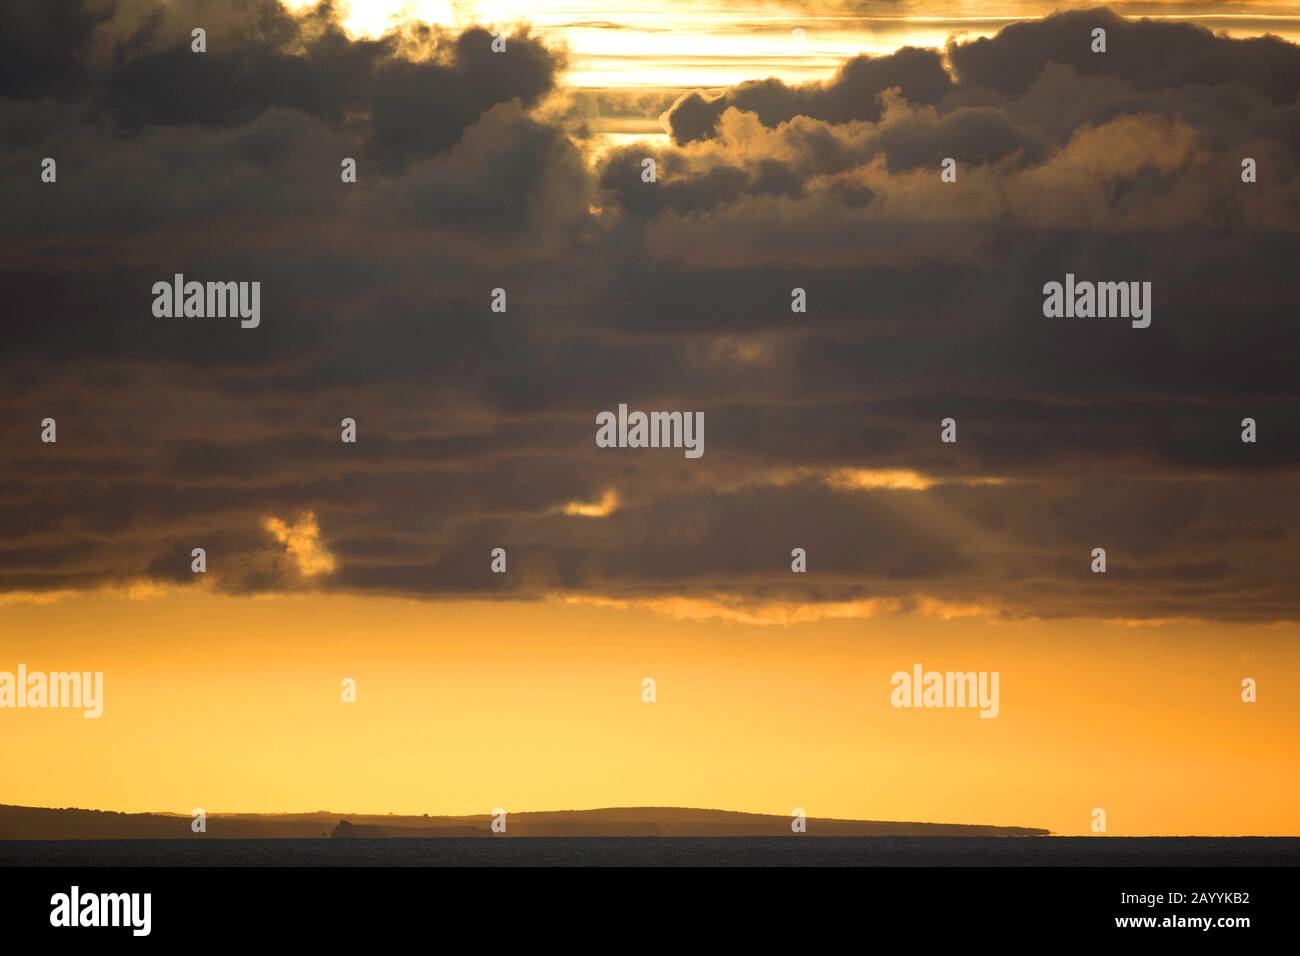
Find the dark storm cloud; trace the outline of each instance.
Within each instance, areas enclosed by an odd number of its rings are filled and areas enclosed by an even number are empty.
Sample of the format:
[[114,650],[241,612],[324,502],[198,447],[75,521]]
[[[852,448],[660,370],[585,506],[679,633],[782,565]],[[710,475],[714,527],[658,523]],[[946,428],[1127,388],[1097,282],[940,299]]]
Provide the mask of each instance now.
[[643,163],[647,151],[642,147],[632,146],[615,151],[605,162],[599,185],[617,195],[619,204],[629,211],[650,217],[666,209],[682,211],[711,208],[733,202],[744,196],[771,192],[773,185],[788,185],[788,191],[798,192],[800,185],[794,175],[778,161],[767,161],[750,173],[743,169],[719,163],[695,173],[672,152],[652,157],[662,166],[663,181],[661,189],[649,190],[643,188]]
[[[127,133],[155,126],[231,126],[246,123],[273,107],[291,109],[337,124],[344,120],[385,169],[448,148],[489,106],[517,99],[530,106],[552,88],[563,58],[522,30],[506,38],[508,55],[493,54],[490,31],[476,26],[456,35],[434,26],[418,25],[375,39],[350,39],[338,25],[330,2],[293,15],[274,0],[221,4],[192,0],[179,3],[37,3],[20,0],[0,6],[0,35],[5,37],[7,61],[0,74],[0,96],[16,99],[80,99]],[[210,34],[206,53],[192,53],[190,30],[202,26]],[[92,37],[100,55],[91,58]]]
[[523,33],[509,37],[506,56],[491,52],[491,36],[486,29],[472,28],[455,38],[449,63],[415,62],[401,59],[389,60],[376,69],[371,107],[373,119],[371,135],[381,160],[391,165],[393,161],[436,152],[454,143],[462,131],[491,105],[517,99],[530,106],[552,88],[558,57]]
[[490,108],[466,131],[450,155],[430,160],[401,180],[378,207],[379,215],[417,225],[449,225],[490,234],[497,241],[507,240],[531,226],[568,226],[586,215],[587,175],[579,153],[562,130],[532,118],[513,103]]
[[[0,275],[8,306],[0,371],[0,590],[30,592],[193,583],[191,548],[208,549],[208,584],[235,593],[316,589],[406,595],[698,602],[694,613],[734,616],[762,606],[857,615],[880,603],[941,613],[1256,620],[1299,619],[1300,360],[1297,355],[1300,112],[1295,49],[1278,41],[1232,41],[1176,23],[1126,23],[1101,10],[1060,16],[945,51],[917,51],[854,59],[827,82],[794,88],[770,80],[679,100],[668,116],[677,146],[624,145],[593,159],[583,102],[543,100],[563,59],[523,31],[492,55],[487,34],[410,26],[376,41],[347,38],[327,5],[293,16],[271,3],[134,3],[4,6],[5,25],[26,31],[0,74]],[[618,406],[704,411],[706,455],[594,448],[595,414]],[[1041,287],[1064,276],[1153,282],[1153,324],[1043,318]],[[260,280],[263,324],[244,331],[235,320],[153,317],[151,285],[178,272],[199,280]],[[209,28],[209,54],[188,53],[190,26]],[[1095,24],[1108,27],[1109,54],[1087,53]],[[340,157],[359,156],[359,182],[339,182]],[[809,574],[790,573],[791,548],[808,549]],[[1092,548],[1108,548],[1108,574],[1090,574]],[[508,549],[510,573],[490,573],[492,548]],[[58,444],[38,442],[44,417],[58,419]],[[940,420],[957,419],[958,443],[939,442]],[[1259,183],[1240,182],[1245,155],[1259,161]],[[58,158],[58,183],[39,182],[45,156]],[[937,163],[956,158],[958,182],[941,183]],[[1259,442],[1239,441],[1244,417],[1258,420]],[[339,441],[344,417],[357,420],[358,444]],[[791,289],[807,291],[808,312],[791,312]],[[509,295],[505,314],[490,310],[495,288]],[[644,159],[656,159],[657,182],[643,181]]]
[[[907,48],[883,57],[859,56],[850,61],[829,81],[792,87],[776,79],[742,84],[712,98],[695,92],[682,95],[665,116],[675,141],[679,145],[716,136],[721,116],[729,107],[753,114],[769,128],[801,115],[841,125],[852,120],[879,120],[882,94],[896,86],[910,104],[989,103],[988,93],[1015,100],[1028,94],[1046,71],[1066,67],[1085,78],[1085,88],[1050,99],[1051,114],[1074,129],[1083,118],[1078,113],[1112,80],[1122,81],[1130,102],[1116,105],[1115,113],[1135,110],[1156,91],[1176,90],[1203,111],[1207,96],[1217,98],[1220,111],[1254,110],[1256,97],[1277,108],[1292,109],[1300,92],[1300,49],[1274,36],[1233,40],[1191,23],[1125,19],[1104,8],[1059,13],[1040,20],[1010,24],[994,36],[971,41],[951,40],[945,52]],[[1103,55],[1091,52],[1091,31],[1098,27],[1106,29],[1108,47]],[[942,65],[945,55],[956,79],[950,78]],[[1294,148],[1295,123],[1284,123],[1288,128]]]
[[21,98],[72,98],[84,95],[89,86],[89,70],[87,56],[94,30],[109,14],[111,6],[46,0],[7,0],[0,7],[0,95]]
[[[1103,8],[1059,13],[1043,20],[1009,25],[993,37],[949,44],[947,54],[962,86],[985,87],[1013,97],[1027,92],[1047,62],[1069,65],[1081,74],[1122,77],[1139,90],[1232,84],[1260,91],[1276,104],[1292,104],[1300,90],[1300,53],[1294,45],[1273,36],[1231,40],[1194,24],[1151,20],[1128,21],[1108,10]],[[1091,52],[1091,31],[1096,28],[1106,29],[1107,43],[1104,55]]]
[[682,95],[665,116],[677,145],[711,137],[723,112],[732,107],[757,114],[765,125],[772,126],[800,115],[842,124],[854,119],[877,120],[880,114],[879,95],[896,86],[911,103],[926,104],[937,102],[952,86],[937,52],[907,47],[880,58],[863,55],[847,61],[829,81],[792,87],[776,79],[745,82],[712,98],[695,92]]

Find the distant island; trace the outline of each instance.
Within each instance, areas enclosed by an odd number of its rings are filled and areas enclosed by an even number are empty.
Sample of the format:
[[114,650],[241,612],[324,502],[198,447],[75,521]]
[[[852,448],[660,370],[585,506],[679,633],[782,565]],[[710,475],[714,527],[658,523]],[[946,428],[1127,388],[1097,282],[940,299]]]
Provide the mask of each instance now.
[[[790,816],[678,807],[635,807],[509,813],[505,834],[493,834],[490,814],[457,817],[353,814],[324,811],[282,814],[213,813],[206,816],[206,833],[194,833],[189,815],[162,813],[126,813],[69,808],[41,808],[0,805],[0,840],[59,840],[360,838],[573,837],[716,837],[793,836]],[[1049,837],[1048,829],[1026,827],[807,818],[807,835],[843,837],[916,836],[953,837]]]

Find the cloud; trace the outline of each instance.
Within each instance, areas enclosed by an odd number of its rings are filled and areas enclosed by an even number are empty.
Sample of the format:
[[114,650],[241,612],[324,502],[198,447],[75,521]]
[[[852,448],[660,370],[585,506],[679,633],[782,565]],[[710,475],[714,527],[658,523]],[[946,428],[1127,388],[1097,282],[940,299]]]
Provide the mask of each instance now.
[[[1085,75],[1120,77],[1139,90],[1178,88],[1191,84],[1206,86],[1232,85],[1257,90],[1279,105],[1293,103],[1300,88],[1300,54],[1295,45],[1272,36],[1232,39],[1192,23],[1142,19],[1128,20],[1105,8],[1061,12],[1040,20],[1011,24],[989,38],[981,38],[968,42],[950,41],[946,52],[961,87],[982,87],[1010,96],[1023,95],[1035,81],[1046,63],[1064,64]],[[1091,32],[1099,27],[1106,31],[1106,53],[1092,53]]]
[[577,501],[565,504],[562,510],[564,514],[572,516],[591,517],[605,517],[613,513],[619,507],[619,499],[616,491],[611,489],[604,492],[598,501],[587,502]]
[[[474,26],[456,34],[437,26],[413,23],[374,39],[351,39],[343,30],[329,1],[293,14],[276,0],[250,0],[237,4],[205,0],[132,0],[118,3],[50,4],[19,0],[0,9],[0,35],[7,37],[0,95],[21,100],[52,98],[75,101],[128,134],[154,127],[239,126],[274,108],[299,111],[347,131],[362,153],[386,170],[449,148],[466,128],[493,105],[517,100],[529,107],[552,89],[564,58],[521,28],[507,37],[506,53],[493,53],[490,31]],[[191,51],[191,29],[207,30],[207,52]]]
[[745,82],[711,98],[694,91],[681,96],[663,116],[677,146],[711,137],[723,113],[729,108],[755,113],[763,124],[771,127],[800,115],[836,123],[880,118],[879,96],[888,90],[897,88],[908,101],[919,104],[933,104],[950,91],[952,84],[936,51],[906,47],[885,56],[860,55],[845,62],[830,80],[792,87],[777,79]]
[[306,512],[291,524],[274,516],[266,518],[262,523],[263,528],[275,538],[295,560],[299,571],[305,578],[333,572],[336,566],[335,559],[324,547],[320,539],[320,529],[314,512]]
[[[0,595],[55,595],[87,590],[205,586],[239,594],[307,590],[423,597],[610,602],[699,619],[789,622],[879,613],[1123,619],[1296,620],[1300,615],[1295,477],[1300,468],[1299,360],[1292,347],[1300,193],[1296,49],[1227,39],[1171,22],[1130,23],[1101,12],[1061,15],[979,42],[853,61],[825,84],[796,88],[765,81],[677,102],[673,143],[597,150],[576,101],[543,100],[563,59],[523,30],[493,55],[476,29],[454,36],[412,25],[376,41],[343,36],[327,6],[292,16],[273,4],[161,6],[140,1],[62,19],[45,6],[7,5],[52,69],[0,73],[0,239],[8,321],[0,367]],[[594,447],[594,413],[618,405],[703,411],[710,435],[706,456]],[[1065,275],[1153,283],[1153,324],[1044,318],[1040,289]],[[152,316],[150,286],[178,272],[197,279],[261,281],[263,324]],[[195,16],[210,24],[209,61],[162,89],[149,80],[183,52]],[[1110,68],[1073,52],[1096,21],[1108,24]],[[340,183],[339,157],[357,155],[359,182]],[[1089,572],[1090,550],[1107,547],[1108,574]],[[44,156],[58,158],[58,183],[38,181]],[[210,574],[192,574],[189,553],[206,547]],[[38,441],[44,417],[58,419],[58,444]],[[808,550],[808,574],[790,571],[791,548]],[[1242,418],[1257,419],[1259,442],[1240,442]],[[358,442],[339,442],[342,418],[358,421]],[[1257,159],[1259,182],[1241,182],[1242,157]],[[490,572],[495,547],[508,549],[509,573]],[[958,159],[955,184],[937,175],[944,156]],[[809,311],[791,312],[791,289],[805,289]],[[958,442],[939,440],[944,418],[956,418]],[[657,159],[658,182],[641,180],[645,157]],[[496,288],[507,292],[507,312],[490,309]]]

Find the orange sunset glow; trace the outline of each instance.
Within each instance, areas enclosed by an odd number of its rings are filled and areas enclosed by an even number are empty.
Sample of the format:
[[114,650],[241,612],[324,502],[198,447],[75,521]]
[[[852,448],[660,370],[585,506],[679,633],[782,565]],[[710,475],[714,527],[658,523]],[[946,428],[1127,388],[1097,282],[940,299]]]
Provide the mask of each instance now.
[[[550,809],[643,804],[711,806],[779,814],[801,805],[813,817],[950,820],[1041,826],[1063,834],[1086,834],[1092,806],[1107,806],[1114,834],[1284,834],[1295,829],[1298,709],[1293,696],[1262,694],[1258,708],[1244,708],[1221,672],[1254,674],[1263,688],[1292,688],[1300,674],[1295,627],[1234,627],[1228,649],[1223,628],[1192,623],[1138,626],[1115,622],[1002,623],[911,614],[775,626],[668,617],[639,609],[617,610],[542,604],[426,603],[345,597],[237,599],[190,595],[136,600],[105,596],[3,608],[6,635],[25,634],[41,651],[27,654],[29,668],[56,668],[73,659],[106,673],[106,712],[98,722],[56,711],[26,715],[23,734],[4,738],[4,763],[26,769],[6,784],[7,802],[43,806],[86,804],[128,810],[284,811],[329,808],[353,812],[471,814],[496,806]],[[890,708],[888,672],[914,658],[938,669],[1001,668],[1004,713],[991,722],[964,711],[907,712]],[[358,679],[358,703],[348,709],[338,702],[338,676]],[[655,674],[661,691],[654,707],[640,703],[639,684]]]

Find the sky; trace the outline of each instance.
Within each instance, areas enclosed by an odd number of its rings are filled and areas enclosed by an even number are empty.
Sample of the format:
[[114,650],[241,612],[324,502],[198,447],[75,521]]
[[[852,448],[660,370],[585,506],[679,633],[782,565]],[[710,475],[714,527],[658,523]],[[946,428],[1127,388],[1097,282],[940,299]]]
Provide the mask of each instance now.
[[[904,45],[942,48],[952,35],[968,39],[992,35],[1008,23],[1092,4],[1027,0],[922,2],[918,0],[831,0],[824,2],[760,2],[756,0],[685,0],[629,5],[590,0],[562,3],[511,0],[459,3],[442,0],[373,0],[339,5],[341,25],[355,36],[377,36],[411,18],[462,28],[480,23],[503,25],[526,21],[570,53],[565,84],[579,87],[620,88],[720,86],[773,76],[789,82],[825,79],[847,58],[863,53],[885,55]],[[1257,36],[1267,31],[1293,41],[1300,32],[1300,6],[1292,2],[1236,3],[1154,2],[1110,5],[1113,10],[1134,15],[1197,22],[1233,36]],[[298,11],[313,6],[313,0],[295,0],[285,5]]]
[[[129,0],[60,5],[10,0],[0,5],[0,278],[7,297],[0,365],[0,669],[104,671],[105,713],[0,709],[1,803],[124,810],[460,813],[676,804],[784,814],[1031,826],[1084,835],[1102,807],[1110,834],[1296,834],[1300,828],[1300,578],[1295,264],[1300,223],[1300,8],[1283,4],[1140,4],[1066,11],[1038,3],[351,4]],[[892,706],[891,674],[924,669],[999,672],[1000,714]],[[619,407],[703,412],[705,451],[596,447],[596,415]],[[1044,316],[1042,288],[1064,278],[1151,282],[1152,322]],[[180,273],[188,279],[261,282],[260,321],[155,315],[153,285]]]

